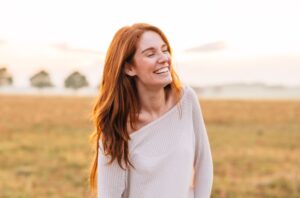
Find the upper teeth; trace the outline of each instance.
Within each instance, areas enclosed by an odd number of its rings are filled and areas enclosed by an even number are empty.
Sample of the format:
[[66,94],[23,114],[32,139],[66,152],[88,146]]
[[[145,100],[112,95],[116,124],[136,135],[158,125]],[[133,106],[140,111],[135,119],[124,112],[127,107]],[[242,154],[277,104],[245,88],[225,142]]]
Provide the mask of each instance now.
[[168,71],[168,67],[164,67],[160,69],[155,71],[155,73],[160,73],[167,72]]

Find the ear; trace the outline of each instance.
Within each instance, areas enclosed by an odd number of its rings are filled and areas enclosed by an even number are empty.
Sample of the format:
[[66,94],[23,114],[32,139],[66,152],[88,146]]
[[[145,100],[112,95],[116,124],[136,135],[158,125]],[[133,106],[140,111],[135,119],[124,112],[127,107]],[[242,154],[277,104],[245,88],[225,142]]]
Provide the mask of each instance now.
[[125,65],[125,73],[130,76],[132,77],[136,75],[136,72],[133,66],[133,65],[130,64],[126,62]]

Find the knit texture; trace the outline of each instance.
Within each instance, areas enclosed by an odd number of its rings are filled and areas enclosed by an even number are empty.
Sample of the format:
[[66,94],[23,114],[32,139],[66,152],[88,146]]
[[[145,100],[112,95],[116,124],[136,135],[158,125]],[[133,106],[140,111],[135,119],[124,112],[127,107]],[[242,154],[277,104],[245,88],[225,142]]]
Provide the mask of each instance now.
[[103,148],[100,143],[98,162],[98,198],[209,198],[211,193],[213,178],[213,165],[209,141],[206,130],[198,98],[196,94],[192,88],[184,85],[183,94],[178,104],[173,107],[167,112],[160,117],[141,128],[130,135],[131,139],[129,142],[129,157],[135,168],[130,167],[126,170],[121,169],[116,160],[111,165],[107,165],[109,157],[103,155]]

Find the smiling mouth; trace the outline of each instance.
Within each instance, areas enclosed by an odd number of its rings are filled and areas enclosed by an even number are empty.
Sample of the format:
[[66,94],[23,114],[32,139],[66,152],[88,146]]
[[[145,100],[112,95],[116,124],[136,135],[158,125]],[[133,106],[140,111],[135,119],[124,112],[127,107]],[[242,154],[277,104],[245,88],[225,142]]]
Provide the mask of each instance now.
[[169,67],[167,66],[168,67],[164,67],[159,69],[153,72],[156,74],[160,74],[169,72]]

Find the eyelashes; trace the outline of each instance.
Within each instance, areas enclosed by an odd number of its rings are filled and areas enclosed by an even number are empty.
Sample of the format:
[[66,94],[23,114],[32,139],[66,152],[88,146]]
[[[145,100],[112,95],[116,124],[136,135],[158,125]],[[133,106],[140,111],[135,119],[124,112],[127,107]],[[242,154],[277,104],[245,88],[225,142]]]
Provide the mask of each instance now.
[[[148,57],[152,57],[157,53],[154,52],[152,52],[146,55]],[[162,51],[164,54],[169,53],[169,50],[167,48],[166,50],[162,50]]]

